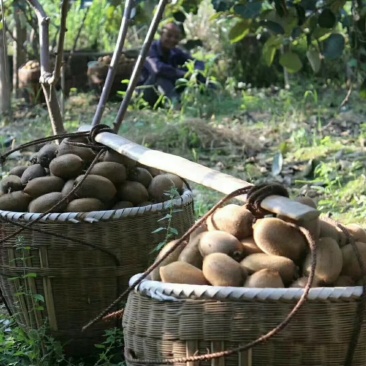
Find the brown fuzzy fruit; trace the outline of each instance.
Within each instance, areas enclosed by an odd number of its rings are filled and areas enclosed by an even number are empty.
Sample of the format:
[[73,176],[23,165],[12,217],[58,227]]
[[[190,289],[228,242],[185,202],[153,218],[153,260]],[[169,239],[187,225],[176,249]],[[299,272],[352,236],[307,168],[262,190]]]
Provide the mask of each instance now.
[[[354,281],[358,281],[362,276],[362,271],[358,261],[357,256],[352,244],[348,244],[341,248],[343,259],[343,267],[340,275],[345,275],[351,277]],[[366,243],[360,242],[356,242],[355,245],[357,248],[361,259],[364,264],[365,269],[366,267]]]
[[60,192],[64,186],[64,182],[61,178],[54,176],[47,176],[43,177],[39,177],[29,181],[23,191],[31,196],[31,197],[36,198],[45,194],[53,192]]
[[190,239],[188,243],[185,247],[180,254],[178,258],[178,261],[182,261],[190,264],[196,267],[201,269],[202,267],[203,258],[199,250],[199,248],[200,236],[203,234],[199,234],[194,237],[195,238]]
[[[317,260],[316,264],[315,273],[315,277],[323,284],[331,284],[335,282],[339,276],[341,272],[343,263],[342,253],[337,242],[332,238],[321,238],[317,241],[316,256]],[[311,268],[311,253],[308,253],[304,262],[303,269],[305,276],[309,276]]]
[[120,201],[116,203],[112,208],[112,210],[117,210],[122,209],[129,208],[133,207],[133,203],[129,201]]
[[49,143],[45,145],[38,151],[37,156],[37,163],[46,168],[48,168],[51,161],[55,158],[57,154],[58,146],[54,143]]
[[199,250],[202,256],[204,257],[212,253],[217,253],[217,252],[226,254],[237,261],[243,259],[243,253],[244,249],[239,240],[233,235],[223,231],[208,231],[204,232],[200,235],[199,246]]
[[65,211],[68,212],[83,212],[100,211],[105,209],[105,207],[103,203],[99,200],[95,198],[79,198],[81,199],[76,199],[70,202],[67,206]]
[[193,240],[195,237],[202,233],[207,231],[207,227],[205,223],[202,224],[191,233],[189,237],[189,241]]
[[134,205],[138,205],[143,202],[148,201],[149,197],[147,189],[140,183],[139,182],[125,181],[125,182],[118,186],[117,189],[117,196],[119,200],[124,201],[129,201],[133,203]]
[[203,265],[202,270],[205,277],[211,285],[216,286],[242,286],[245,280],[245,273],[239,263],[227,255],[223,253],[213,253],[206,256],[203,261]]
[[263,269],[259,271],[248,277],[244,285],[245,287],[256,288],[283,288],[284,284],[280,275],[278,271],[267,269]]
[[343,275],[339,276],[337,280],[334,282],[333,286],[336,287],[352,287],[356,285],[355,281],[349,276],[348,276]]
[[154,202],[163,202],[171,199],[171,191],[174,187],[178,191],[179,195],[182,191],[183,187],[183,182],[180,177],[169,173],[158,175],[153,178],[148,188],[148,191],[150,196]]
[[354,223],[352,224],[345,225],[345,227],[348,231],[355,241],[363,242],[366,243],[366,231],[359,225]]
[[57,157],[51,161],[49,168],[52,175],[65,179],[65,180],[77,177],[79,175],[82,173],[84,163],[82,159],[78,155],[72,154],[66,154]]
[[315,201],[310,197],[306,196],[298,196],[300,197],[296,197],[295,200],[296,201],[305,205],[307,205],[313,208],[317,209],[317,205]]
[[39,164],[35,164],[28,167],[27,168],[23,173],[21,177],[21,181],[23,185],[25,185],[31,180],[35,178],[45,176],[46,174],[46,172],[44,168]]
[[244,251],[244,256],[246,256],[257,253],[263,253],[263,252],[256,244],[253,237],[252,236],[241,240],[241,244],[243,245]]
[[258,253],[247,256],[240,263],[247,271],[250,274],[266,268],[272,270],[279,272],[280,275],[284,284],[287,285],[294,281],[297,275],[297,267],[291,259],[284,257],[266,254],[267,253]]
[[108,179],[114,184],[117,186],[121,184],[126,181],[126,169],[124,165],[118,163],[112,162],[97,162],[92,168],[90,172],[90,174],[99,175],[104,177]]
[[[160,268],[177,261],[180,254],[184,248],[187,243],[186,241],[183,241],[180,245],[161,262],[150,274],[151,279],[155,281],[161,281],[160,272],[159,273]],[[164,257],[176,244],[178,240],[173,240],[165,245],[160,251],[156,258],[154,262],[155,263]]]
[[9,175],[17,175],[15,176],[21,177],[24,172],[27,168],[26,166],[17,166],[13,168],[9,171]]
[[196,285],[209,285],[203,274],[201,270],[187,263],[183,262],[174,262],[162,267],[161,267],[159,271],[162,282],[167,283],[189,284]]
[[[31,201],[28,208],[29,212],[36,213],[44,213],[48,211],[55,205],[62,200],[63,196],[62,196],[61,192],[52,192],[39,197]],[[65,201],[60,204],[49,212],[64,212],[65,208],[66,208],[67,204]]]
[[0,210],[8,211],[21,212],[26,212],[28,208],[29,202],[30,202],[32,198],[27,194],[22,191],[14,191],[16,192],[1,195],[0,198]]
[[15,175],[8,175],[8,176],[2,179],[1,182],[1,189],[3,193],[10,193],[15,191],[19,191],[23,189],[23,185],[19,176]]
[[93,175],[89,174],[84,180],[84,175],[78,176],[75,181],[75,185],[82,182],[80,186],[76,189],[75,194],[78,198],[96,198],[105,203],[112,201],[117,192],[115,187],[111,181],[104,177],[97,175]]
[[251,236],[253,232],[252,226],[254,219],[254,217],[250,211],[243,206],[238,205],[234,204],[229,204],[225,206],[220,208],[213,213],[207,220],[207,226],[209,231],[214,230],[219,230],[224,231],[233,235],[240,240],[247,237]]
[[301,260],[307,248],[307,241],[300,231],[291,225],[280,219],[276,218],[265,218],[257,221],[253,226],[253,236],[256,244],[264,253],[282,256],[292,259],[295,263]]
[[327,219],[319,219],[320,223],[320,233],[319,238],[326,237],[330,237],[337,241],[337,242],[341,248],[342,247],[347,244],[347,238],[345,234],[343,233],[341,229],[331,222],[326,220]]
[[136,166],[137,162],[131,159],[126,156],[120,154],[113,150],[108,150],[103,157],[103,161],[106,162],[113,162],[123,164],[126,168],[127,170]]
[[92,149],[83,146],[79,146],[68,144],[68,142],[74,142],[79,143],[90,144],[90,143],[87,137],[74,137],[72,138],[65,138],[60,144],[58,148],[57,156],[61,156],[67,154],[73,154],[78,156],[82,159],[85,164],[90,164],[94,159],[96,155],[95,154]]
[[129,171],[128,178],[129,179],[127,180],[140,182],[142,184],[147,188],[148,188],[153,178],[149,171],[147,169],[140,167],[135,167]]
[[[305,288],[308,281],[308,277],[300,277],[292,283],[289,287],[294,288]],[[319,287],[319,282],[314,276],[313,281],[311,287]]]
[[74,199],[77,198],[75,194],[76,193],[71,193],[72,189],[73,190],[75,182],[75,179],[71,179],[67,181],[66,182],[63,187],[61,191],[62,195],[64,196],[68,196],[68,197],[67,201],[69,202]]

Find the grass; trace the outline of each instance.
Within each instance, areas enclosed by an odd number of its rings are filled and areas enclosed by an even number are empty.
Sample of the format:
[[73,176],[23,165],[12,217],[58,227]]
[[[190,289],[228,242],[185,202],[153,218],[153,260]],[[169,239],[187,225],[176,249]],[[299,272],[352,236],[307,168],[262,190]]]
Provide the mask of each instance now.
[[[237,177],[255,184],[275,181],[287,186],[292,197],[305,193],[316,199],[319,208],[324,215],[332,214],[334,218],[343,223],[359,223],[366,226],[366,184],[365,151],[366,123],[363,113],[363,101],[354,91],[346,108],[339,107],[347,91],[334,88],[298,83],[290,91],[272,88],[260,90],[252,88],[233,93],[223,92],[210,99],[203,96],[196,102],[201,108],[190,108],[188,100],[182,113],[172,110],[152,110],[139,109],[137,104],[131,106],[127,119],[123,123],[119,133],[125,137],[150,148],[178,155]],[[40,106],[28,109],[18,104],[13,122],[1,123],[1,136],[12,135],[16,137],[16,145],[52,134],[46,110]],[[0,315],[0,345],[13,357],[8,365],[41,365],[33,360],[25,364],[23,352],[29,356],[35,345],[15,326],[10,324],[11,319],[5,315]],[[97,103],[94,97],[88,94],[79,94],[71,97],[66,104],[65,126],[70,131],[75,131],[82,124],[90,124]],[[196,217],[200,217],[224,195],[190,181],[194,193]],[[113,361],[105,352],[109,347],[111,341],[119,340],[118,336],[109,334],[106,339],[109,343],[99,346],[102,351],[98,365],[122,365],[121,361]],[[102,122],[111,126],[120,104],[109,103]],[[57,363],[72,366],[83,366],[85,362],[70,363],[64,360]],[[15,162],[10,160],[3,170],[4,174]],[[42,366],[54,364],[48,358]]]

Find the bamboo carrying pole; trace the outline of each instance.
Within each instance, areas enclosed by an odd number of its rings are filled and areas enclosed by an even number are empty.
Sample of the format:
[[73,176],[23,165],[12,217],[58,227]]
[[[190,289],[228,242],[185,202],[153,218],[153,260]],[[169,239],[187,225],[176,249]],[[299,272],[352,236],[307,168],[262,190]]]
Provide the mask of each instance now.
[[[170,154],[155,150],[149,149],[118,135],[107,132],[101,132],[95,137],[96,141],[142,164],[171,173],[175,174],[185,179],[199,184],[225,194],[229,194],[237,189],[246,187],[252,185],[250,183],[229,175],[190,161],[184,158]],[[293,201],[286,197],[273,195],[266,198],[261,202],[261,207],[273,213],[280,214],[297,221],[314,219],[318,217],[320,212],[312,207]],[[85,131],[90,130],[90,126],[83,126],[78,130]],[[246,202],[246,195],[236,197],[242,201]]]

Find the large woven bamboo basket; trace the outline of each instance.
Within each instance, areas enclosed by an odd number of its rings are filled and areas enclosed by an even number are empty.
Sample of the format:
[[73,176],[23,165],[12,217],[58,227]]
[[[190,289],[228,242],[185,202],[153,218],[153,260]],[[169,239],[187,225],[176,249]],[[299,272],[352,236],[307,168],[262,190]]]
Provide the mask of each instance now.
[[[129,366],[144,365],[143,360],[171,359],[217,352],[247,344],[274,328],[288,315],[303,293],[303,289],[292,288],[286,289],[261,289],[171,284],[145,280],[129,296],[124,312],[123,322],[126,359]],[[249,350],[231,355],[225,358],[204,361],[183,363],[177,362],[173,365],[205,366],[343,366],[355,323],[356,308],[362,292],[362,287],[336,288],[311,288],[307,302],[294,317],[288,326],[272,339]],[[352,366],[366,366],[366,326],[364,325],[361,331]],[[138,280],[138,274],[131,279],[131,284]],[[158,366],[163,363],[153,363]]]
[[[13,313],[17,315],[20,324],[31,329],[40,329],[47,319],[52,335],[63,343],[67,342],[64,352],[69,355],[82,356],[91,354],[95,348],[94,344],[103,340],[104,329],[116,325],[101,321],[81,333],[81,328],[108,306],[127,288],[129,279],[138,271],[143,271],[152,261],[154,248],[165,239],[166,231],[152,232],[160,227],[166,225],[166,221],[157,221],[172,212],[171,226],[181,235],[194,223],[193,197],[190,191],[185,191],[180,198],[161,203],[143,207],[85,213],[74,213],[48,214],[31,227],[45,232],[25,230],[0,245],[0,284],[4,298]],[[20,229],[13,224],[26,224],[38,217],[39,214],[0,211],[0,239]],[[84,244],[47,234],[48,233],[61,234],[70,238],[82,240],[95,246],[91,247]],[[45,301],[38,304],[44,307],[43,311],[33,311],[35,295]]]

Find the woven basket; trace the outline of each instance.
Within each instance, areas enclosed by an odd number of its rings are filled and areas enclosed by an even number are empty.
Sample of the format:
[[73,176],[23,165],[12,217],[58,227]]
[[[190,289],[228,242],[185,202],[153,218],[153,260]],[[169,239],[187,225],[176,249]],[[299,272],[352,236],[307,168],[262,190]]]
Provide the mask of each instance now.
[[[150,359],[176,358],[217,352],[247,344],[277,326],[288,315],[303,293],[303,289],[259,289],[167,284],[145,279],[129,296],[124,312],[123,322],[126,359],[135,359],[127,362],[128,366],[145,365],[135,360]],[[216,360],[184,363],[174,363],[174,365],[191,366],[217,365],[226,366],[343,366],[355,322],[356,309],[363,287],[349,287],[347,288],[315,288],[311,290],[307,301],[287,327],[269,341],[261,344],[249,350]],[[364,324],[354,356],[352,366],[366,366],[366,328]],[[138,279],[138,275],[131,278],[131,284]]]
[[[152,250],[165,238],[166,232],[151,233],[156,229],[167,224],[167,221],[158,221],[173,210],[171,225],[182,235],[194,222],[193,198],[190,191],[185,191],[180,198],[154,205],[117,210],[77,213],[48,214],[38,222],[32,225],[33,228],[78,239],[96,245],[100,249],[94,248],[36,231],[25,230],[0,245],[0,284],[4,298],[13,313],[19,314],[18,319],[21,325],[34,329],[41,327],[47,318],[53,336],[62,343],[69,342],[65,347],[65,354],[79,356],[88,355],[95,349],[94,345],[103,339],[104,330],[115,325],[101,321],[81,333],[81,328],[108,306],[127,288],[129,279],[138,271],[144,271],[153,259]],[[25,224],[37,218],[39,214],[0,211],[0,240],[20,228],[3,220]],[[35,294],[44,296],[44,311],[31,312]],[[20,243],[29,248],[30,252],[21,250]],[[14,295],[26,290],[26,296]]]

